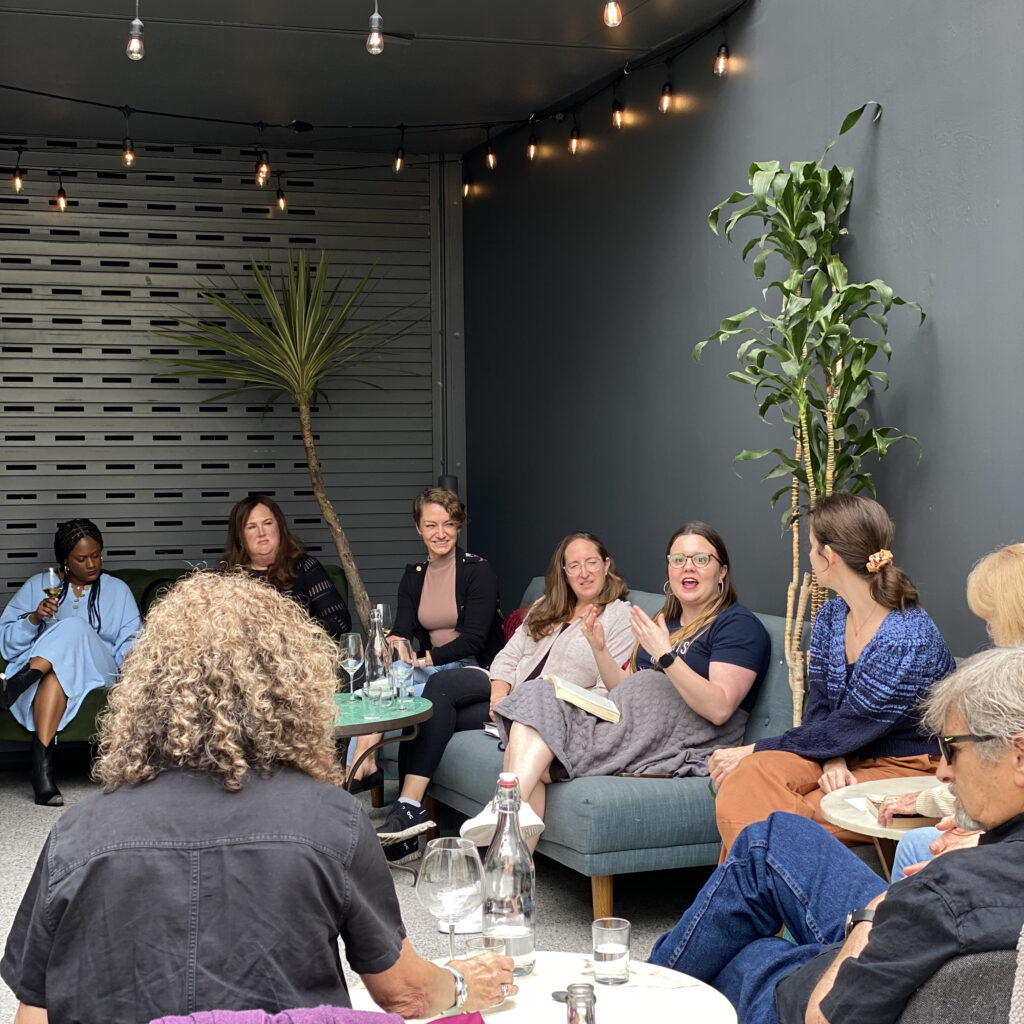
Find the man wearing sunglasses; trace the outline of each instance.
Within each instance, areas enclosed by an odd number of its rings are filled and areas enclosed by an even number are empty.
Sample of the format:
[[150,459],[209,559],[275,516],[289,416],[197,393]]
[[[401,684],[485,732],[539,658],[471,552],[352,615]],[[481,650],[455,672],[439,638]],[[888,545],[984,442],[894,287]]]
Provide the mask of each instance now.
[[[1015,948],[1024,920],[1024,646],[989,650],[966,660],[956,672],[932,688],[925,709],[924,726],[939,737],[943,758],[937,775],[952,786],[958,826],[987,830],[976,848],[955,850],[936,858],[919,872],[890,887],[818,825],[798,816],[778,813],[747,828],[676,927],[657,940],[650,960],[702,978],[728,996],[745,1024],[888,1024],[898,1019],[911,996],[948,961],[963,954]],[[795,936],[795,944],[777,937],[783,925]]]

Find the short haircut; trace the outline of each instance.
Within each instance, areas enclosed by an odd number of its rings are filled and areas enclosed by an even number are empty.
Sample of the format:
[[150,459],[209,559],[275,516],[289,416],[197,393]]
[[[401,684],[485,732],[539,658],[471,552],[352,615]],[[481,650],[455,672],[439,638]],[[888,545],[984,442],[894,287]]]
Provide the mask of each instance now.
[[455,492],[444,488],[436,487],[428,487],[418,494],[413,502],[412,509],[414,521],[418,527],[421,521],[424,506],[428,504],[437,504],[443,507],[452,521],[461,529],[466,520],[466,509],[464,504]]

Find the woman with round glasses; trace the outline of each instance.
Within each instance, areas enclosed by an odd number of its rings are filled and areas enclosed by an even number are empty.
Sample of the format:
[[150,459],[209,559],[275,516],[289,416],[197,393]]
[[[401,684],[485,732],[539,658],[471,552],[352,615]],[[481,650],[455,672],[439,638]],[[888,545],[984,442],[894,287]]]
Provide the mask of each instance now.
[[779,736],[715,752],[709,761],[713,785],[717,786],[716,817],[726,853],[743,827],[779,810],[813,818],[848,845],[862,844],[866,838],[827,823],[819,811],[823,795],[863,780],[934,773],[938,762],[936,744],[921,731],[916,709],[932,684],[952,672],[954,661],[937,627],[918,603],[918,593],[907,575],[892,563],[893,522],[880,504],[857,494],[835,493],[817,500],[809,516],[810,559],[817,584],[837,593],[817,611],[810,642],[809,691],[802,724]]
[[[508,741],[504,768],[517,774],[524,803],[520,819],[525,837],[533,844],[542,830],[547,783],[583,776],[631,773],[707,776],[707,757],[714,748],[740,740],[770,658],[770,639],[759,619],[737,602],[726,548],[719,534],[705,523],[693,521],[676,530],[667,547],[666,603],[654,619],[635,606],[629,611],[634,644],[628,667],[609,641],[606,627],[591,609],[583,614],[579,629],[590,648],[605,690],[621,716],[617,722],[605,721],[557,697],[552,683],[544,678],[518,688],[494,708],[499,728]],[[462,826],[461,834],[482,846],[489,842],[496,824],[496,812],[489,806]]]
[[[429,819],[421,801],[451,737],[457,731],[482,728],[492,708],[513,692],[528,688],[541,673],[553,673],[581,687],[601,693],[607,692],[585,629],[600,629],[606,637],[609,659],[621,664],[628,656],[632,642],[626,581],[616,573],[612,558],[602,542],[591,533],[575,532],[561,539],[546,570],[544,595],[532,605],[522,624],[491,663],[489,673],[477,668],[457,668],[432,676],[423,693],[435,703],[433,717],[421,725],[418,737],[399,746],[401,794],[378,833],[383,837],[406,837],[385,848],[390,860],[399,863],[417,856],[416,834]],[[525,826],[531,812],[524,803],[520,818]]]

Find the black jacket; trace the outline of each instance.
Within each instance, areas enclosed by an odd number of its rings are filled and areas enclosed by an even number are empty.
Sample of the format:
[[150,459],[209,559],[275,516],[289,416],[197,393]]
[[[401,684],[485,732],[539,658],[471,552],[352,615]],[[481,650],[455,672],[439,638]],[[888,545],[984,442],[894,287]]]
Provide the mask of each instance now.
[[[432,661],[436,666],[473,656],[485,668],[504,644],[504,638],[497,576],[490,564],[482,558],[456,547],[455,593],[458,617],[455,627],[459,635],[456,639],[432,650]],[[398,590],[398,604],[393,633],[404,638],[417,640],[421,653],[431,649],[429,634],[418,622],[418,610],[428,561],[407,565]]]

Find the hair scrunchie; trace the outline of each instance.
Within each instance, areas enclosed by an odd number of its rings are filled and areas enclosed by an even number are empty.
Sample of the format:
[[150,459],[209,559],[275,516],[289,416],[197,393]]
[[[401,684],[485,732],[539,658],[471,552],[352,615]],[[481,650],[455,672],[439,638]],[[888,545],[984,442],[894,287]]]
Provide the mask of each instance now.
[[867,571],[873,574],[878,572],[884,567],[892,563],[893,559],[893,555],[891,551],[887,549],[882,549],[869,556],[866,565]]

